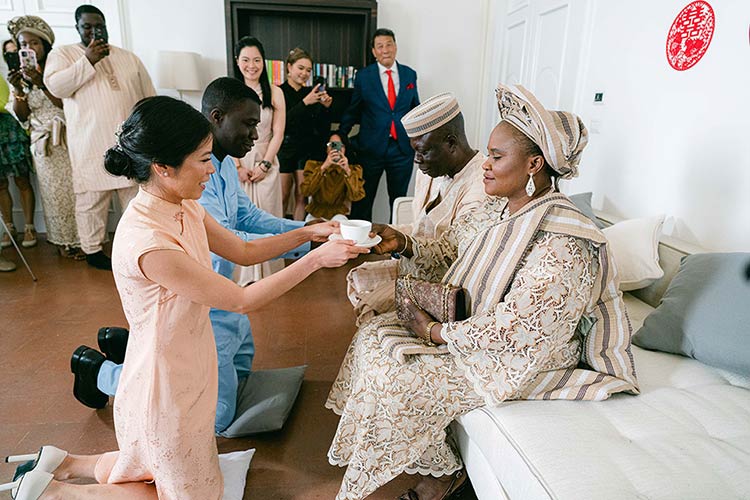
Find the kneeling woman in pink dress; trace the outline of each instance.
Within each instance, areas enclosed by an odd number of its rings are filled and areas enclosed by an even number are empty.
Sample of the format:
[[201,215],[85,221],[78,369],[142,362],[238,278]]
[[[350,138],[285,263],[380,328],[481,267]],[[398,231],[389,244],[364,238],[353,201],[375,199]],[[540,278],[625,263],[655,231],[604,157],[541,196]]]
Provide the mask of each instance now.
[[[268,304],[320,268],[339,266],[367,250],[339,240],[326,243],[276,274],[243,288],[211,270],[210,251],[244,266],[258,263],[290,250],[311,239],[323,242],[336,228],[336,223],[321,223],[279,235],[246,243],[211,218],[197,201],[214,169],[211,162],[212,138],[208,121],[188,104],[161,95],[140,101],[124,124],[116,146],[107,152],[104,165],[110,173],[139,181],[141,188],[121,219],[114,239],[112,257],[115,281],[132,333],[114,407],[114,419],[119,451],[92,456],[75,456],[49,445],[34,456],[33,469],[5,488],[14,488],[13,499],[82,498],[204,500],[221,499],[223,487],[214,432],[214,420],[217,397],[217,357],[209,316],[209,307],[245,313]],[[99,484],[81,485],[64,482],[76,478],[94,478]]]

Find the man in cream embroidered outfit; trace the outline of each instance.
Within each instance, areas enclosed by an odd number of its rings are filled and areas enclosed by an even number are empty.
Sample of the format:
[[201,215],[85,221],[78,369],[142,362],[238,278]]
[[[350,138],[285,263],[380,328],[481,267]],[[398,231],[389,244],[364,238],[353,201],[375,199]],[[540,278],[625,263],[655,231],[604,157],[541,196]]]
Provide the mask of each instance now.
[[[476,208],[485,197],[482,166],[485,159],[484,155],[471,148],[466,137],[463,117],[457,100],[452,93],[442,93],[432,97],[405,115],[402,122],[415,152],[415,163],[419,170],[416,176],[415,193],[413,206],[414,222],[408,225],[396,226],[402,232],[418,237],[437,238],[460,216]],[[395,280],[398,273],[398,260],[365,263],[352,270],[347,277],[349,298],[354,306],[358,325],[375,315],[393,310]]]
[[51,93],[63,100],[68,133],[67,137],[73,174],[73,185],[76,196],[76,220],[83,250],[90,265],[102,269],[111,269],[111,262],[102,251],[102,245],[106,240],[106,226],[109,206],[113,192],[117,194],[123,210],[138,191],[135,183],[122,177],[117,178],[107,174],[103,167],[104,152],[115,143],[115,131],[129,114],[134,104],[143,98],[155,95],[155,90],[148,74],[140,59],[131,52],[108,44],[105,19],[100,10],[90,5],[82,5],[76,10],[75,17],[81,43],[59,47],[50,52],[45,70],[44,83]]

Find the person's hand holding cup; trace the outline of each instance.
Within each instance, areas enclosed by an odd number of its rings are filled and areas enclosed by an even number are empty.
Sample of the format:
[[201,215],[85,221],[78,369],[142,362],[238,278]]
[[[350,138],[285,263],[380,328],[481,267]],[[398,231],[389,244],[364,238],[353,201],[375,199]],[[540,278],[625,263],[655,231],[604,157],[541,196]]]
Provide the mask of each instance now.
[[351,220],[341,221],[339,229],[342,239],[354,241],[354,245],[366,243],[370,239],[369,235],[372,228],[372,223],[368,221],[353,219]]

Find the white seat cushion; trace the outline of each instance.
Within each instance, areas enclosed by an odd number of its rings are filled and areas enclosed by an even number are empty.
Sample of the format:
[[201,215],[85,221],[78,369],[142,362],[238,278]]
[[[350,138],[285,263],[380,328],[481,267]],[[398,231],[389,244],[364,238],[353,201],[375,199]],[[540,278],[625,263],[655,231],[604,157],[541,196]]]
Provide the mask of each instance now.
[[[460,447],[480,500],[495,498],[528,499],[611,499],[656,498],[663,499],[750,498],[750,391],[722,372],[689,358],[634,348],[637,374],[641,389],[640,396],[619,394],[603,402],[541,401],[512,401],[495,408],[478,409],[459,418],[456,427]],[[629,297],[627,302],[634,328],[639,327],[651,307]],[[472,474],[472,468],[484,470],[484,474]],[[489,469],[496,477],[486,477]]]

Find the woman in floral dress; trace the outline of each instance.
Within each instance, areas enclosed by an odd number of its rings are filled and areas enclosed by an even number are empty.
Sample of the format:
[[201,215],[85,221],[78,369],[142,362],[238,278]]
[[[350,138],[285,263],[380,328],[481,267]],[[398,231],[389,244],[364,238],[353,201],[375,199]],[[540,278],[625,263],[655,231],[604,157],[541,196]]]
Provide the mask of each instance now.
[[81,260],[86,257],[81,250],[75,217],[75,198],[72,181],[72,171],[66,143],[65,120],[61,101],[47,90],[43,82],[43,75],[46,58],[54,42],[54,32],[44,20],[36,16],[21,16],[9,21],[8,28],[20,47],[34,50],[37,56],[38,68],[25,68],[21,71],[13,72],[8,76],[13,87],[14,101],[13,111],[21,122],[27,122],[31,137],[31,147],[44,214],[47,231],[47,241],[57,246],[61,255]]

